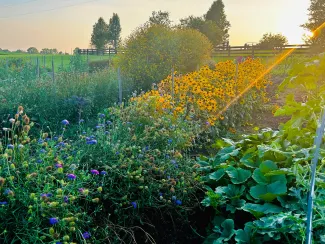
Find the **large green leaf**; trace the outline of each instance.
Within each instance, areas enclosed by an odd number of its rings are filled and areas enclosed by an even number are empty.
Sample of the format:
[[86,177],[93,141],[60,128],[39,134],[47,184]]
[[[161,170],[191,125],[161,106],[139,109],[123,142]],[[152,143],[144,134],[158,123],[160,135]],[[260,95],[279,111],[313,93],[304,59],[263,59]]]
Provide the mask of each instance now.
[[[271,174],[271,176],[267,175],[262,173],[261,169],[257,169],[255,170],[254,170],[252,178],[259,184],[263,185],[267,185],[272,183],[278,181],[284,182],[286,185],[287,181],[285,175],[281,174],[277,175],[278,174],[273,175]],[[269,174],[271,173],[275,171],[270,171],[270,172],[266,174]]]
[[250,194],[256,199],[260,199],[269,202],[273,201],[278,196],[280,196],[286,193],[287,192],[287,188],[285,183],[280,181],[277,181],[273,183],[268,185],[259,185],[251,187],[250,192]]
[[234,221],[231,219],[227,219],[222,223],[221,227],[222,225],[223,230],[221,236],[221,238],[222,236],[224,241],[229,241],[235,233],[234,226]]
[[259,218],[263,216],[263,215],[279,213],[283,210],[282,208],[276,205],[268,203],[262,204],[264,205],[258,204],[256,204],[248,203],[244,205],[242,209],[245,211],[252,213],[256,218]]
[[248,225],[246,224],[244,229],[241,229],[236,231],[236,235],[235,239],[237,243],[238,244],[247,244],[251,243],[251,238],[250,238],[252,234],[252,228]]
[[224,169],[220,169],[214,172],[209,175],[209,179],[217,181],[221,179],[224,175],[225,174],[225,170]]
[[251,171],[242,169],[240,168],[229,167],[226,171],[231,180],[232,183],[235,184],[241,184],[248,180],[248,179],[251,175]]

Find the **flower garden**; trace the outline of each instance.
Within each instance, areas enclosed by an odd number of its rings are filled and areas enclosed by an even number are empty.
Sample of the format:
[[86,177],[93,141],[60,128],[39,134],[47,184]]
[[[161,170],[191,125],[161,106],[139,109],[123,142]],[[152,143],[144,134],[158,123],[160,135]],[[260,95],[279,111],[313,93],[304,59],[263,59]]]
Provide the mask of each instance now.
[[[272,83],[272,77],[265,74],[267,68],[260,59],[235,60],[202,66],[195,71],[170,74],[149,90],[132,95],[124,104],[114,105],[106,86],[116,89],[112,79],[104,79],[110,71],[98,71],[93,74],[77,73],[64,73],[58,80],[62,86],[58,88],[56,95],[43,100],[47,107],[32,100],[32,89],[42,90],[47,83],[43,80],[30,80],[20,88],[13,82],[14,89],[3,87],[1,111],[7,113],[0,126],[0,243],[226,243],[300,243],[305,242],[307,197],[309,189],[311,159],[314,152],[313,142],[324,101],[325,56],[314,56],[306,64],[305,60],[296,63],[280,86],[278,91],[294,89],[295,93],[304,95],[303,101],[297,96],[289,95],[283,106],[278,106],[273,116],[288,116],[287,121],[276,130],[265,128],[246,131],[255,116],[269,101],[267,89]],[[314,243],[325,243],[324,217],[325,213],[324,162],[325,150],[322,146],[317,171],[314,205],[313,230]],[[67,84],[64,79],[72,81]]]

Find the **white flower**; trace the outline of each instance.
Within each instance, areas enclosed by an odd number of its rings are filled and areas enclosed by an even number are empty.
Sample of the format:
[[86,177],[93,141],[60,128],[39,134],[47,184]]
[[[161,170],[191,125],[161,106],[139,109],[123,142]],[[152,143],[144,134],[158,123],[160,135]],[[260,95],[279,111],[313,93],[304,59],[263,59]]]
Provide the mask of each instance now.
[[12,118],[8,120],[12,123],[16,122],[15,121],[15,120],[16,119]]
[[320,60],[314,60],[314,62],[313,60],[314,64],[319,65],[320,64]]

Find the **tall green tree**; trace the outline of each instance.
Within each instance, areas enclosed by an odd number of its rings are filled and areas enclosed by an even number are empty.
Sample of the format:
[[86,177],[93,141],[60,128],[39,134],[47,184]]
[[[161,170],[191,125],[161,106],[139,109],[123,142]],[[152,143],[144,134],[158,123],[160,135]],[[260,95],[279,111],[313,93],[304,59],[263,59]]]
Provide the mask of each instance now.
[[223,39],[223,35],[222,31],[217,25],[217,24],[210,20],[205,20],[205,19],[201,17],[190,16],[188,17],[180,20],[181,24],[180,26],[183,28],[188,28],[195,29],[199,31],[207,37],[214,46],[222,43]]
[[119,14],[113,13],[113,15],[109,22],[108,31],[108,42],[110,43],[114,46],[115,50],[117,50],[118,44],[120,39],[121,29],[120,19],[118,15]]
[[154,25],[160,25],[167,26],[167,27],[171,26],[172,21],[170,20],[170,16],[169,12],[165,11],[161,11],[159,10],[158,12],[154,11],[152,12],[152,16],[149,17],[149,24]]
[[93,32],[91,36],[91,45],[96,47],[98,49],[104,49],[106,46],[108,42],[108,37],[107,39],[108,31],[108,26],[107,24],[101,16],[93,26]]
[[310,44],[316,48],[316,50],[323,51],[324,51],[325,45],[325,0],[311,0],[311,3],[309,9],[309,18],[308,22],[301,26],[303,27],[307,30],[308,30],[314,34],[312,38],[306,38],[306,43]]
[[275,47],[279,47],[288,44],[288,41],[286,37],[281,34],[277,34],[267,33],[266,34],[265,33],[259,42],[258,45],[262,48],[268,49],[266,48],[272,49]]
[[222,30],[223,34],[223,41],[225,42],[229,40],[229,33],[228,33],[231,26],[229,20],[228,22],[227,17],[225,13],[225,6],[222,0],[215,0],[212,5],[204,17],[205,17],[206,20],[210,20],[217,24],[218,27]]

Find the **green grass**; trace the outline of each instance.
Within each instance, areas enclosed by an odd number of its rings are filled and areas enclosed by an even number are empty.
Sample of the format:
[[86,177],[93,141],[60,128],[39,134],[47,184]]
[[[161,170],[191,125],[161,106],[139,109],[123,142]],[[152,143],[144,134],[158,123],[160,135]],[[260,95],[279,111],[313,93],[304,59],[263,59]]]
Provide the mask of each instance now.
[[[1,53],[0,51],[0,61],[4,61],[6,59],[20,58],[26,61],[32,62],[36,64],[37,62],[37,57],[42,68],[44,65],[44,56],[45,58],[45,67],[52,69],[52,59],[53,57],[55,71],[58,71],[59,68],[63,66],[64,67],[68,67],[70,63],[70,59],[71,55],[52,55],[32,54],[10,53]],[[113,54],[111,57],[107,56],[103,56],[89,55],[88,57],[89,61],[107,60],[116,58]],[[86,62],[88,56],[84,55],[83,55],[83,56]]]

